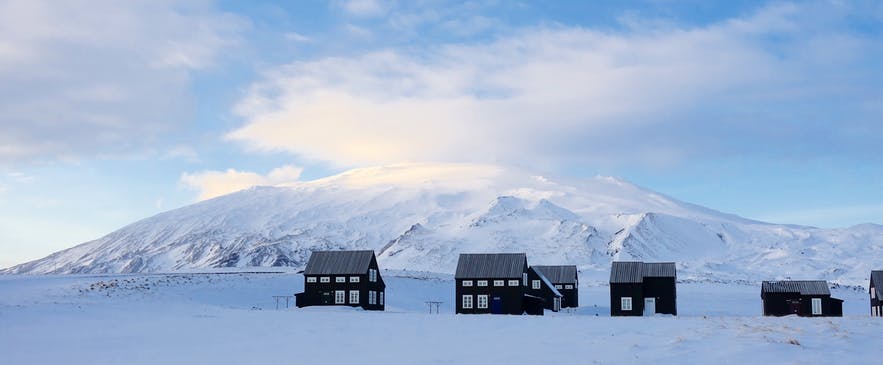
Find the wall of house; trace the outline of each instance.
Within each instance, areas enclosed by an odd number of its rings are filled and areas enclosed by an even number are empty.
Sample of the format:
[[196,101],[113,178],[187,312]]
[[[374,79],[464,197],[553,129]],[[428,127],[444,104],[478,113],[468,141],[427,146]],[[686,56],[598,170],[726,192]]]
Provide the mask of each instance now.
[[[455,286],[456,313],[461,314],[473,314],[492,313],[494,298],[499,298],[501,304],[502,314],[514,314],[518,315],[523,314],[523,296],[526,291],[526,287],[522,285],[522,281],[519,277],[517,286],[509,286],[509,280],[515,280],[517,279],[485,278],[474,278],[470,279],[455,279]],[[478,308],[478,295],[488,295],[488,308]],[[472,295],[472,308],[463,308],[463,295]],[[504,286],[500,287],[493,285],[494,280],[504,280]],[[477,285],[479,280],[488,280],[488,286],[482,287]],[[464,287],[462,284],[464,280],[468,280],[472,282],[472,286]]]
[[[368,268],[377,270],[377,278],[376,282],[370,282],[368,273],[356,275],[304,275],[304,292],[295,295],[297,307],[332,305],[340,305],[358,307],[368,310],[385,310],[385,285],[375,259]],[[344,291],[344,304],[335,303],[335,291]],[[350,301],[350,291],[359,291],[359,299],[355,304]],[[374,291],[377,299],[375,304],[370,304],[370,291]],[[329,282],[323,283],[321,277],[329,277]],[[380,300],[381,292],[384,298],[382,305]],[[337,278],[343,278],[344,282],[337,282]],[[315,282],[309,282],[311,277],[316,278]],[[359,278],[357,282],[352,281],[353,277]]]
[[[763,302],[763,314],[766,316],[783,316],[793,314],[790,307],[789,300],[800,300],[801,298],[799,294],[795,293],[765,293],[762,298]],[[799,312],[803,312],[803,304],[801,301]]]
[[[528,284],[527,293],[531,295],[537,296],[543,299],[542,307],[548,310],[558,311],[559,308],[554,308],[554,301],[557,296],[552,290],[552,289],[543,283],[534,269],[528,270]],[[539,280],[540,289],[534,289],[533,284],[535,280]]]
[[677,306],[676,299],[677,295],[675,278],[644,277],[643,282],[643,294],[644,298],[656,298],[656,313],[665,314],[677,315]]
[[[612,283],[610,286],[610,304],[611,316],[643,316],[643,298],[642,285],[639,283]],[[621,309],[621,297],[632,297],[632,311],[625,311]]]

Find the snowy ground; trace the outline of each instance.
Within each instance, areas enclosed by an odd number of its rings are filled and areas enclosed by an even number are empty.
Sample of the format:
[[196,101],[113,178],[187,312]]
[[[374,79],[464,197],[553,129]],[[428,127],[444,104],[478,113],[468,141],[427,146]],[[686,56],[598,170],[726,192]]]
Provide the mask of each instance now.
[[[93,276],[0,276],[0,363],[7,364],[251,364],[264,363],[395,364],[550,363],[557,360],[573,363],[800,363],[859,363],[867,360],[867,351],[883,332],[883,320],[868,317],[866,293],[849,289],[834,290],[834,295],[844,299],[845,318],[765,318],[760,316],[759,285],[680,283],[678,289],[679,317],[609,318],[608,287],[584,280],[580,300],[583,305],[579,310],[543,316],[457,316],[452,314],[453,285],[450,276],[400,273],[384,273],[387,286],[387,312],[368,312],[346,308],[293,308],[276,310],[273,295],[291,294],[302,289],[302,276],[289,273],[235,273]],[[443,300],[441,314],[428,314],[426,300]]]

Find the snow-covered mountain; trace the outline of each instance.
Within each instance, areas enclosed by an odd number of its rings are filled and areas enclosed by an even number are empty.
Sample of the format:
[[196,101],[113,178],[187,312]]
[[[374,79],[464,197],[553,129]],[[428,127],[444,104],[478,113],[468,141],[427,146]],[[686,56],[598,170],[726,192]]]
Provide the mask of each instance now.
[[605,273],[613,259],[665,260],[678,262],[680,279],[753,280],[784,278],[821,278],[848,284],[863,284],[876,258],[883,257],[883,226],[868,224],[840,229],[825,229],[758,222],[685,203],[612,177],[568,181],[539,176],[517,169],[475,164],[406,164],[353,170],[332,177],[285,186],[252,188],[153,216],[132,224],[96,240],[0,272],[11,273],[75,273],[150,272],[213,267],[284,266],[302,267],[313,249],[375,249],[384,268],[444,272],[453,272],[459,252],[526,252],[532,264],[576,263],[586,272]]

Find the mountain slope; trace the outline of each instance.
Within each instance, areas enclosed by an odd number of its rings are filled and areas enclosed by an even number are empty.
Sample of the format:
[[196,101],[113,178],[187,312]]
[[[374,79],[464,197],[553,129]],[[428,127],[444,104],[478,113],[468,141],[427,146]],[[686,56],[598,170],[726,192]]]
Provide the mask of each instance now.
[[869,258],[883,254],[883,226],[867,225],[832,230],[772,224],[753,221],[676,200],[614,178],[604,177],[575,181],[556,180],[501,166],[462,164],[408,164],[354,170],[328,178],[281,187],[256,187],[184,207],[141,220],[96,240],[8,269],[4,273],[72,273],[151,272],[212,267],[303,266],[312,249],[375,249],[384,268],[445,272],[453,272],[458,252],[527,252],[532,263],[573,263],[588,271],[604,272],[612,259],[677,260],[682,278],[725,280],[753,280],[787,277],[821,278],[860,284],[872,266]]

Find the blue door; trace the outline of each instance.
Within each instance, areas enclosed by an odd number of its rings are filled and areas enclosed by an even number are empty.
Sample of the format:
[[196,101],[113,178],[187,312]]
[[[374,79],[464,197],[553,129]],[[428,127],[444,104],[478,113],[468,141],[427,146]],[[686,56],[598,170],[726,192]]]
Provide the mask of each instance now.
[[494,314],[501,314],[503,313],[503,309],[502,298],[499,296],[495,296],[492,298],[491,309],[491,313]]

